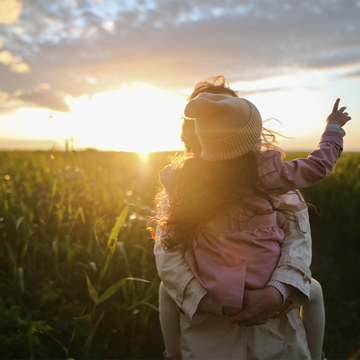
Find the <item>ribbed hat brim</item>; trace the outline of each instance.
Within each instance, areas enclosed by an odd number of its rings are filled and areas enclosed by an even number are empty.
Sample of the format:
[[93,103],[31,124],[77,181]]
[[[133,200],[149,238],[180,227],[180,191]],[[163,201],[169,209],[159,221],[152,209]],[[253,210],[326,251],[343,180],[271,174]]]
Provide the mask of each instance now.
[[209,141],[204,139],[199,138],[202,148],[201,159],[208,161],[224,161],[233,159],[244,155],[249,152],[253,150],[258,141],[260,141],[262,128],[259,128],[259,126],[253,126],[254,124],[250,121],[245,128],[238,132],[228,137],[219,139],[213,141]]

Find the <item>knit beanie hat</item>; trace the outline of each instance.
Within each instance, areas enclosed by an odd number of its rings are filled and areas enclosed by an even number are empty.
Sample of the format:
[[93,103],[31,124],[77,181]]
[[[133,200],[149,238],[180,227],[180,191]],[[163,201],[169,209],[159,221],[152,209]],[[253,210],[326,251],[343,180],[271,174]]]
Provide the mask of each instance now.
[[202,93],[196,98],[188,102],[185,108],[184,115],[188,118],[195,120],[195,131],[199,138],[202,148],[201,159],[208,161],[219,161],[230,160],[241,156],[253,150],[260,139],[262,130],[262,121],[261,116],[257,108],[249,101],[245,99],[222,94]]

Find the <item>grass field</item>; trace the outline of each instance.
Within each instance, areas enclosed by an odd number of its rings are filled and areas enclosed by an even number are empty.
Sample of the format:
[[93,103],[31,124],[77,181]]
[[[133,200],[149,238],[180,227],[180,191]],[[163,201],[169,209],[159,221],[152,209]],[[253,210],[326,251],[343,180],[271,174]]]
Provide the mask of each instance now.
[[[0,152],[0,319],[0,359],[59,359],[63,358],[122,359],[140,359],[161,358],[163,348],[158,319],[157,304],[158,280],[149,234],[144,229],[153,206],[153,198],[158,188],[158,170],[167,163],[169,153],[152,153],[145,163],[136,153],[99,152],[90,150],[82,152]],[[303,191],[306,199],[316,205],[319,214],[310,209],[313,238],[313,276],[323,285],[327,319],[324,349],[328,359],[349,359],[360,347],[360,295],[358,275],[360,248],[360,153],[344,153],[331,176],[317,185]]]

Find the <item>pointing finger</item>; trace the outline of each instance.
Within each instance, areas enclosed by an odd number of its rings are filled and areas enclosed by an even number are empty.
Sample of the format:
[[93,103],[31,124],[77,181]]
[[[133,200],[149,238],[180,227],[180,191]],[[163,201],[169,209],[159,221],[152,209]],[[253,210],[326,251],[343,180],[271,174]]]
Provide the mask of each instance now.
[[334,112],[338,111],[338,107],[340,100],[340,98],[338,98],[335,103],[333,108],[333,112]]

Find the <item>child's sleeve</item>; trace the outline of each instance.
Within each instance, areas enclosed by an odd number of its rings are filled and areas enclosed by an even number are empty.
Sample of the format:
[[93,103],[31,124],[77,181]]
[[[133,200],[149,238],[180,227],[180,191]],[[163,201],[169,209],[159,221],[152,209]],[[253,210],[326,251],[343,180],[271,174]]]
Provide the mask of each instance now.
[[343,148],[343,136],[338,132],[327,130],[323,134],[318,146],[307,158],[301,158],[290,161],[282,161],[280,153],[275,152],[271,159],[266,159],[274,162],[269,166],[275,170],[269,172],[264,176],[260,178],[264,186],[269,188],[285,187],[291,189],[299,189],[308,187],[318,182],[330,174],[342,152]]

